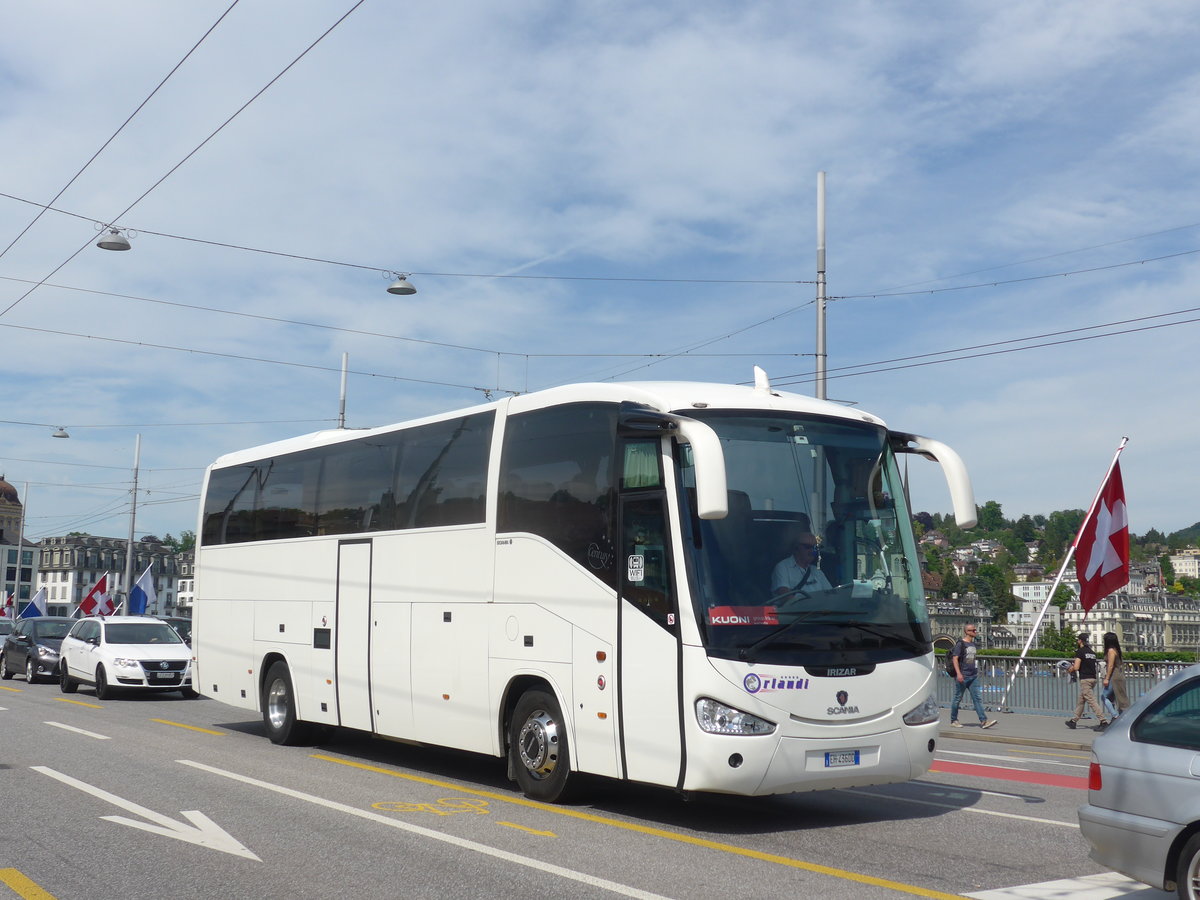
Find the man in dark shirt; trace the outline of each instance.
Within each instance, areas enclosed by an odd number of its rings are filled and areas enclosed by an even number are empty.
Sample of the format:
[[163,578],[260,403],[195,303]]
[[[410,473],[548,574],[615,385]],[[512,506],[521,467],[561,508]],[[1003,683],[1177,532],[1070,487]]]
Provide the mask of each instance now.
[[1087,634],[1082,633],[1077,636],[1077,650],[1071,668],[1067,671],[1078,674],[1079,694],[1073,717],[1066,720],[1067,727],[1074,730],[1083,714],[1086,704],[1090,705],[1100,722],[1095,730],[1104,730],[1109,724],[1103,709],[1095,696],[1094,691],[1097,679],[1097,657],[1094,651],[1090,648]]
[[955,683],[953,700],[951,704],[950,723],[952,727],[963,727],[958,720],[959,705],[964,692],[969,694],[980,723],[980,728],[990,728],[996,725],[996,720],[987,718],[978,681],[978,668],[976,662],[977,646],[975,642],[977,635],[977,626],[969,623],[964,630],[964,637],[957,642],[951,653],[951,660],[954,670]]

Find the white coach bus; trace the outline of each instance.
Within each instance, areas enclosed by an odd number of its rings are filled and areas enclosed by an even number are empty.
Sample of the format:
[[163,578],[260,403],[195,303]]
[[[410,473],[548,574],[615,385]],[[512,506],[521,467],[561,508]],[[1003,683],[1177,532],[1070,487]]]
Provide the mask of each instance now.
[[[973,525],[976,505],[959,456],[939,441],[889,430],[873,415],[773,389],[759,369],[755,387],[689,383],[580,384],[555,388],[393,426],[321,432],[222,456],[206,472],[198,534],[194,641],[198,691],[261,714],[271,741],[301,743],[329,725],[507,758],[510,776],[530,798],[554,802],[584,773],[693,791],[755,795],[905,781],[924,774],[931,763],[939,713],[934,694],[935,666],[920,569],[896,454],[917,453],[942,463],[960,525]],[[802,576],[780,586],[787,559]]]

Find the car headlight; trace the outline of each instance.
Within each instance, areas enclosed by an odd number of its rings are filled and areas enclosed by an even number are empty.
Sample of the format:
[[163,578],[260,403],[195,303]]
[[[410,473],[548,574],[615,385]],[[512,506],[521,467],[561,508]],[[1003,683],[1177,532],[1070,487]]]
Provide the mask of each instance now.
[[57,658],[58,652],[52,648],[43,646],[39,646],[37,651],[39,657],[46,658]]
[[930,694],[923,702],[911,710],[902,717],[905,724],[913,726],[927,724],[938,720],[940,715],[938,704],[934,695]]
[[140,664],[137,659],[125,658],[114,658],[113,663],[114,667],[121,668],[140,669]]
[[748,713],[707,698],[697,700],[695,706],[698,723],[704,732],[713,734],[732,735],[759,735],[772,733],[775,729],[775,724]]

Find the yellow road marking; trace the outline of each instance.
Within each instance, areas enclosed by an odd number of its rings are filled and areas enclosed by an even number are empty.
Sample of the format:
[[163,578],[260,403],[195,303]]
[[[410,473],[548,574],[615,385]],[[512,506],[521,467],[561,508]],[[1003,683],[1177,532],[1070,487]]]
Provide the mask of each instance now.
[[162,724],[194,731],[217,736],[224,736],[225,732],[218,731],[162,719],[152,719],[151,721]]
[[43,889],[15,868],[0,868],[0,882],[6,885],[25,900],[55,900],[54,896]]
[[15,688],[7,686],[0,686],[0,690],[2,690],[17,693],[22,692],[22,689],[18,688]]
[[868,884],[935,900],[963,900],[962,896],[923,888],[859,873],[750,849],[644,825],[612,819],[574,809],[546,804],[521,797],[468,788],[450,783],[320,754],[312,754],[313,758],[341,765],[470,794],[637,833],[812,872],[859,883]]
[[67,703],[91,708],[100,709],[106,708],[103,705],[90,703],[82,701],[58,697],[60,698],[54,698],[59,702]]
[[536,835],[551,837],[558,837],[554,832],[535,829],[512,822],[502,821],[497,821],[496,824],[512,828]]

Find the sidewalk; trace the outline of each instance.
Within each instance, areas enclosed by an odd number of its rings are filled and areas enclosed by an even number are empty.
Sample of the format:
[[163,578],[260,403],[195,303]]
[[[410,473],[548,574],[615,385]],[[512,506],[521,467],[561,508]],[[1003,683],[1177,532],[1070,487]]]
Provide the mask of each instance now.
[[989,715],[997,721],[997,725],[985,730],[980,728],[975,712],[969,707],[960,710],[959,718],[962,728],[950,728],[949,709],[942,709],[939,737],[943,739],[973,740],[1003,743],[1031,745],[1071,750],[1090,751],[1092,741],[1098,732],[1094,730],[1098,722],[1093,718],[1081,720],[1074,731],[1064,725],[1071,712],[1055,716],[1008,713],[991,711]]

